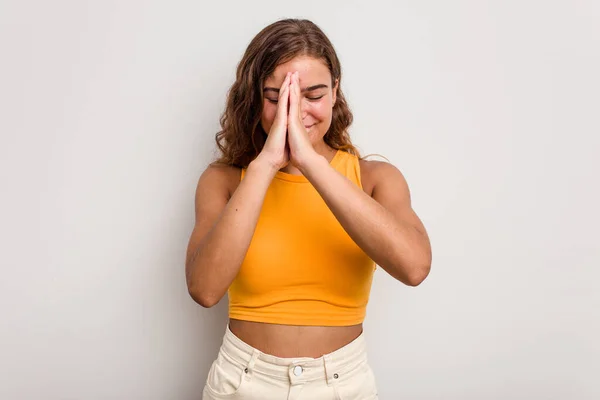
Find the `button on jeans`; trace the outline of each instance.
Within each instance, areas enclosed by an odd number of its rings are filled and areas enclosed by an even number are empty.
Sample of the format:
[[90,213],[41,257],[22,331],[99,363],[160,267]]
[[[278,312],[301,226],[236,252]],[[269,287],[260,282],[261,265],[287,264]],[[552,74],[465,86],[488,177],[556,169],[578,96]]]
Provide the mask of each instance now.
[[225,334],[216,360],[212,364],[203,391],[203,400],[235,399],[246,400],[365,400],[378,399],[375,377],[367,359],[366,345],[364,333],[348,344],[335,351],[317,358],[306,357],[294,358],[282,358],[264,353],[246,343],[232,333],[227,323]]

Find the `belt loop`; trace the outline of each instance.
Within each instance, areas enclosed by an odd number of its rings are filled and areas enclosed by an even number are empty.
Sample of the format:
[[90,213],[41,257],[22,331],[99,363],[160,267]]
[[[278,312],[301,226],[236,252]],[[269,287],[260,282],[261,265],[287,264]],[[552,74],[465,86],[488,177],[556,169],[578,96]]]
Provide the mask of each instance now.
[[253,374],[254,369],[254,365],[260,354],[260,351],[256,349],[253,349],[253,352],[251,357],[245,369],[246,376],[247,378],[245,379],[250,379],[252,372]]

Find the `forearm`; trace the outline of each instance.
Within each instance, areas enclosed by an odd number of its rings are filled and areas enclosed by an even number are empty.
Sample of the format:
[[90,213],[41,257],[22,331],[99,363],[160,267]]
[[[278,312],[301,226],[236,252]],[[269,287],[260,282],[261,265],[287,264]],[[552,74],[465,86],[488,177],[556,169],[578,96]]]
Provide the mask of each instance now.
[[332,168],[324,157],[316,156],[314,160],[303,167],[302,171],[322,197],[329,208],[349,235],[366,254],[391,275],[395,278],[408,285],[418,284],[429,268],[430,260],[430,253],[429,242],[426,235],[409,222],[396,218],[393,214],[336,170]]
[[188,284],[193,292],[210,304],[216,304],[223,296],[238,273],[253,236],[268,187],[277,171],[265,163],[256,160],[250,164],[243,179],[240,183],[223,210],[221,216],[199,244],[190,262],[189,269]]

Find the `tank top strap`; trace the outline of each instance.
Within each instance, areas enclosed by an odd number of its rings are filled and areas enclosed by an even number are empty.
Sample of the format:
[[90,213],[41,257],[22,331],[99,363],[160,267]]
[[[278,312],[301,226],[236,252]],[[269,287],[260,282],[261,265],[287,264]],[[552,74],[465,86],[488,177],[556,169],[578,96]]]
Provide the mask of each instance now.
[[356,156],[345,151],[340,151],[340,159],[338,163],[334,166],[341,174],[345,176],[351,181],[355,184],[362,189],[362,185],[360,165],[359,158]]

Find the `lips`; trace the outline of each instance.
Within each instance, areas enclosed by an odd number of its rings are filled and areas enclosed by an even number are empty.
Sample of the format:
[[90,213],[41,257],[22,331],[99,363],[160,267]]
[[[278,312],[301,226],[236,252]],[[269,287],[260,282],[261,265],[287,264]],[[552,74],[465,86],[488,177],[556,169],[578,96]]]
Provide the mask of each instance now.
[[314,124],[309,126],[304,126],[306,130],[307,129],[308,130],[309,129],[313,126],[316,124]]

